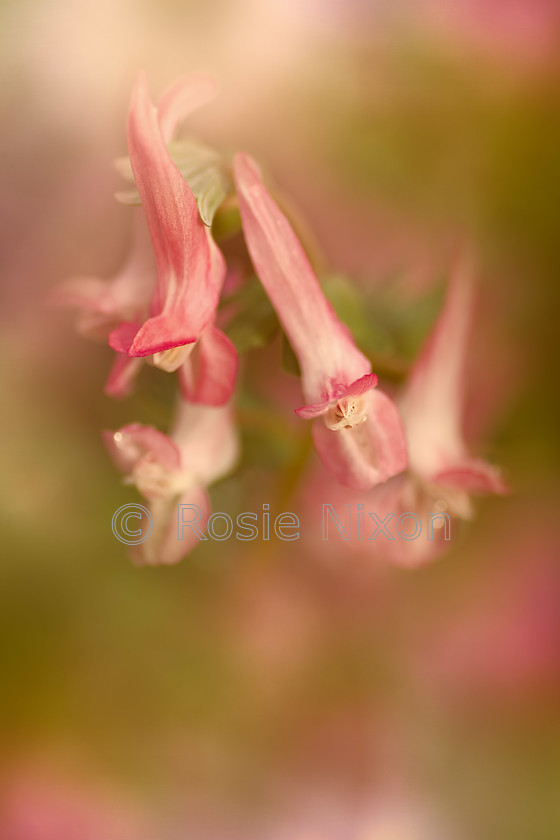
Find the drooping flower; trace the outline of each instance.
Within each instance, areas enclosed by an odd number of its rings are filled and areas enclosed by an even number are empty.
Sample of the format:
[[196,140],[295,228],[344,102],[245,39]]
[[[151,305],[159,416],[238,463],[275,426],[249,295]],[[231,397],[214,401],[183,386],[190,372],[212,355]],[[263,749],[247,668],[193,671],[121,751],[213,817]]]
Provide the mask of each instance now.
[[376,389],[378,377],[372,373],[369,361],[356,346],[347,327],[341,323],[324,295],[307,257],[290,224],[264,187],[257,165],[247,154],[238,153],[234,160],[234,174],[247,246],[255,269],[276,311],[300,364],[303,394],[307,404],[296,411],[303,419],[315,419],[313,434],[315,445],[326,467],[342,484],[360,490],[365,490],[404,470],[407,464],[406,445],[402,423],[395,405],[387,395]]
[[211,510],[207,487],[227,474],[233,467],[238,456],[238,441],[230,405],[215,407],[191,404],[181,399],[175,422],[169,436],[150,426],[130,424],[116,431],[104,433],[106,445],[115,463],[126,476],[125,482],[136,485],[138,490],[150,503],[149,508],[153,524],[152,534],[142,543],[133,549],[133,558],[138,564],[175,564],[196,545],[198,540],[195,528],[185,528],[180,540],[178,530],[178,505],[196,506],[201,513],[196,526],[203,533]]
[[351,552],[381,559],[402,567],[417,567],[433,560],[452,548],[457,535],[457,519],[469,519],[473,516],[472,495],[486,493],[505,494],[508,488],[498,468],[481,459],[470,456],[462,431],[466,390],[465,363],[469,349],[474,297],[473,277],[464,263],[452,275],[444,305],[433,329],[411,370],[408,381],[398,402],[407,432],[409,468],[365,493],[342,487],[328,478],[320,467],[308,475],[302,499],[309,515],[327,535],[324,550],[340,553],[341,544]]
[[473,317],[474,285],[470,267],[463,261],[453,271],[442,311],[412,369],[399,406],[406,428],[409,458],[409,471],[373,491],[369,501],[381,517],[392,513],[395,520],[407,512],[416,512],[425,527],[427,514],[444,514],[433,521],[438,533],[426,530],[412,540],[379,541],[378,547],[388,558],[402,565],[417,565],[441,553],[450,544],[444,540],[451,534],[452,517],[470,519],[473,514],[471,496],[475,494],[506,494],[508,488],[498,468],[481,459],[470,456],[463,435],[463,423],[466,389],[465,371]]
[[[157,109],[150,103],[144,78],[140,77],[135,89],[129,117],[129,144],[131,156],[117,162],[122,175],[136,181],[138,189],[118,196],[126,203],[143,203],[143,210],[137,211],[134,236],[128,259],[112,281],[88,277],[76,278],[60,286],[51,297],[53,303],[79,309],[78,329],[88,335],[107,338],[118,354],[105,389],[110,396],[127,396],[145,356],[164,371],[177,370],[185,399],[212,405],[223,404],[231,395],[237,368],[236,353],[228,338],[214,326],[215,312],[225,270],[222,256],[210,235],[208,225],[225,189],[217,162],[217,153],[195,144],[174,144],[174,160],[169,150],[178,123],[214,95],[216,87],[212,78],[202,75],[193,75],[174,83],[160,98]],[[185,176],[196,186],[201,211]],[[176,166],[175,158],[180,158],[180,170]]]
[[449,489],[449,507],[457,514],[466,517],[470,515],[469,493],[474,492],[505,493],[507,489],[499,470],[485,461],[470,456],[463,435],[463,420],[466,389],[465,372],[473,314],[474,286],[470,268],[465,264],[459,264],[452,275],[443,309],[433,330],[413,367],[403,396],[399,403],[408,438],[410,470],[426,484]]
[[[50,296],[52,304],[78,310],[77,327],[82,334],[92,338],[107,339],[109,333],[125,319],[138,319],[146,317],[155,281],[155,264],[153,250],[143,214],[140,210],[135,210],[134,231],[128,256],[123,266],[111,280],[92,277],[76,277],[60,285]],[[129,394],[133,386],[135,377],[142,363],[141,359],[118,353],[104,390],[109,396],[123,397]]]
[[[207,77],[196,76],[177,83],[164,94],[157,108],[150,101],[145,77],[140,74],[134,90],[128,120],[128,142],[131,166],[148,225],[157,264],[157,277],[147,319],[126,320],[110,334],[109,343],[115,350],[132,358],[151,356],[155,365],[166,371],[174,371],[186,364],[182,382],[184,396],[190,400],[210,404],[222,404],[231,396],[237,365],[235,349],[227,337],[214,326],[219,297],[225,274],[225,261],[201,218],[193,192],[175,163],[167,146],[180,119],[212,94],[213,88]],[[190,358],[200,338],[202,343],[196,348],[198,358],[195,362]]]

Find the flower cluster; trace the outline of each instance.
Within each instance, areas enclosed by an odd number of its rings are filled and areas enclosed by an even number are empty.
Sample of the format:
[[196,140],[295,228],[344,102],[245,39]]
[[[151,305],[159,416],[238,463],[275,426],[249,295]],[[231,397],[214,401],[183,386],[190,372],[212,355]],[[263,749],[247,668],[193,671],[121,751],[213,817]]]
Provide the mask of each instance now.
[[403,393],[394,400],[378,386],[378,376],[325,295],[307,255],[288,220],[266,188],[257,164],[247,153],[237,153],[229,164],[214,150],[175,137],[179,123],[216,93],[212,79],[201,75],[189,76],[170,87],[154,106],[143,74],[134,87],[128,118],[128,157],[117,164],[132,185],[117,197],[137,207],[133,243],[125,266],[112,280],[78,277],[56,291],[58,303],[79,309],[79,328],[87,334],[105,337],[117,355],[105,389],[110,396],[121,397],[130,394],[143,361],[179,377],[178,415],[168,436],[150,426],[132,424],[106,435],[107,446],[118,467],[150,503],[155,535],[136,549],[138,563],[176,563],[192,546],[177,540],[174,516],[178,501],[198,504],[207,520],[210,510],[206,487],[231,471],[239,455],[232,401],[238,365],[237,348],[217,324],[228,329],[219,307],[228,265],[212,234],[215,214],[226,200],[238,207],[246,250],[299,364],[303,405],[293,407],[299,418],[312,421],[314,446],[325,468],[341,486],[357,491],[390,488],[393,504],[424,506],[426,497],[443,499],[451,514],[468,517],[470,492],[502,492],[506,489],[496,469],[481,461],[469,458],[461,434],[463,363],[466,354],[472,286],[469,274],[459,271],[452,280],[440,319],[413,367]]

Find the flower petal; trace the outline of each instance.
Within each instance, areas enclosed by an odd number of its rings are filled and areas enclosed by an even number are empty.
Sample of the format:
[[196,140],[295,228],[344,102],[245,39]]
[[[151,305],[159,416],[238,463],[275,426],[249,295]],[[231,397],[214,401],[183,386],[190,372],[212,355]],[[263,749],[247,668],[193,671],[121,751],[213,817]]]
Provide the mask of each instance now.
[[179,123],[200,107],[213,99],[217,92],[217,83],[211,76],[204,74],[193,74],[177,81],[164,92],[158,101],[158,120],[163,137],[166,143],[170,142]]
[[[163,313],[156,317],[148,319],[135,333],[128,348],[129,355],[139,357],[153,355],[167,350],[196,342],[199,335],[183,319],[178,312]],[[124,347],[130,334],[128,325],[121,325],[120,329],[113,332],[110,337],[110,344],[115,349],[119,348],[115,346],[121,338]]]
[[106,383],[104,391],[107,396],[118,398],[123,398],[127,396],[132,392],[137,375],[143,363],[141,359],[134,358],[122,353],[118,353]]
[[234,345],[227,336],[212,324],[203,331],[193,352],[179,370],[180,383],[183,397],[193,403],[199,403],[211,406],[224,405],[230,398],[234,389],[238,363],[238,358]]
[[462,263],[456,267],[451,279],[442,312],[412,371],[401,405],[407,431],[411,468],[433,490],[439,486],[443,493],[447,487],[456,492],[454,506],[458,515],[471,516],[469,493],[505,493],[509,491],[498,469],[480,459],[470,459],[462,434],[462,420],[465,391],[464,374],[473,311],[474,295],[473,279],[468,264]]
[[452,275],[443,309],[433,330],[413,367],[400,405],[407,431],[411,467],[420,475],[432,479],[433,475],[466,459],[467,454],[461,431],[465,388],[464,373],[473,308],[473,283],[467,265],[459,265]]
[[336,394],[330,396],[326,401],[313,405],[304,406],[295,410],[296,415],[304,419],[312,419],[324,415],[328,410],[331,405],[343,399],[359,396],[376,387],[378,383],[378,376],[375,374],[367,374],[358,379],[346,388],[341,388],[337,390]]
[[366,490],[403,471],[408,465],[405,439],[401,418],[393,401],[381,391],[370,391],[367,397],[370,403],[366,422],[349,429],[344,428],[334,431],[330,429],[320,420],[313,425],[313,436],[316,448],[327,470],[343,485],[358,490]]
[[481,460],[472,459],[462,464],[458,464],[440,472],[433,479],[434,483],[440,485],[461,488],[472,493],[492,493],[503,495],[508,493],[509,489],[498,468]]
[[140,322],[123,322],[109,334],[108,342],[110,347],[118,353],[124,354],[128,354],[129,350],[132,345],[137,334],[142,325]]
[[[165,314],[169,321],[159,320],[154,326],[147,323],[131,346],[132,355],[146,355],[186,343],[185,339],[195,339],[213,316],[225,271],[224,263],[199,215],[195,199],[188,185],[172,160],[159,125],[157,111],[149,99],[145,77],[140,75],[134,90],[128,121],[128,143],[132,168],[146,217],[155,252],[158,270],[157,286],[150,307],[152,317],[156,319]],[[167,340],[161,335],[161,329],[168,326],[172,330]]]
[[233,418],[232,408],[230,404],[217,407],[192,404],[181,400],[176,420],[171,433],[173,440],[177,442],[181,455],[182,468],[206,485],[222,477],[231,470],[237,460],[239,449],[239,441]]
[[104,338],[123,321],[130,321],[137,316],[146,317],[155,282],[156,270],[153,250],[143,213],[136,210],[132,241],[128,256],[123,266],[113,278],[108,280],[92,277],[78,277],[70,280],[56,288],[50,296],[50,301],[56,305],[80,309],[77,325],[80,332],[88,336]]
[[179,530],[178,513],[179,505],[194,505],[200,510],[200,518],[196,523],[196,528],[204,534],[211,511],[210,501],[206,489],[201,485],[197,485],[182,496],[169,499],[156,499],[151,502],[149,508],[153,525],[152,533],[145,541],[131,550],[131,556],[135,565],[172,565],[177,563],[198,545],[200,541],[194,528],[184,526],[181,530],[182,539],[179,539]]
[[59,285],[53,290],[49,297],[49,303],[58,306],[73,308],[82,308],[89,311],[99,309],[105,313],[109,308],[108,303],[110,288],[110,281],[94,277],[74,277]]
[[275,309],[300,363],[304,396],[310,404],[318,403],[329,384],[352,381],[370,372],[371,367],[368,361],[356,347],[347,329],[339,320],[323,293],[307,257],[290,224],[264,187],[257,165],[249,155],[239,153],[235,156],[233,166],[244,232],[254,267]]
[[167,470],[178,470],[181,465],[180,453],[176,444],[167,436],[153,427],[139,424],[130,424],[123,427],[114,433],[109,431],[103,433],[104,441],[109,453],[118,467],[125,473],[130,473],[138,461],[148,453],[152,455]]
[[[366,498],[366,508],[374,512],[381,521],[391,514],[388,530],[395,536],[395,540],[388,540],[381,531],[375,539],[364,543],[368,554],[404,568],[418,568],[435,560],[451,548],[458,524],[453,517],[448,525],[437,518],[432,522],[428,514],[436,515],[437,511],[434,498],[416,484],[409,473],[403,473],[374,488]],[[399,518],[405,516],[401,533],[415,533],[411,523],[407,519],[406,514],[412,514],[419,517],[419,531],[414,539],[403,539],[397,530]]]

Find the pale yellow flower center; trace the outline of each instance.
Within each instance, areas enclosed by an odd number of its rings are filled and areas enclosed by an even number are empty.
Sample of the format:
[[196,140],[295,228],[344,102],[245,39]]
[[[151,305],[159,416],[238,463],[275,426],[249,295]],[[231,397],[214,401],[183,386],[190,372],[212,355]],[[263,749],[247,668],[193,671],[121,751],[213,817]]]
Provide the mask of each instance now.
[[368,406],[366,400],[362,397],[351,397],[339,400],[336,404],[332,405],[324,417],[324,421],[327,427],[332,430],[339,430],[345,428],[351,428],[367,421],[367,412]]
[[194,348],[195,342],[189,344],[171,348],[153,355],[153,362],[156,367],[167,372],[174,372],[183,364]]

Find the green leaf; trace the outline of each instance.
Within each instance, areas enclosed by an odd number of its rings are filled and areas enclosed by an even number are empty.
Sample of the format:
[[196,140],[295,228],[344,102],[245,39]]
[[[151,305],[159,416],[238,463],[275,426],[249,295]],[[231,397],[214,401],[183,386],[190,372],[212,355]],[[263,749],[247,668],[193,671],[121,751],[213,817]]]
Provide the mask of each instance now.
[[371,321],[384,329],[391,338],[392,354],[409,362],[413,360],[417,354],[436,320],[443,302],[444,285],[436,284],[426,292],[414,297],[409,294],[405,295],[400,287],[396,286],[375,294],[369,294],[366,300],[366,304]]
[[382,289],[369,287],[359,288],[342,275],[324,277],[323,288],[338,316],[350,329],[359,347],[372,362],[373,370],[385,378],[398,381],[403,379],[433,325],[442,306],[444,288],[438,283],[427,292],[414,298],[403,294],[400,284],[396,282]]
[[251,349],[264,347],[272,340],[279,328],[278,320],[274,310],[260,283],[253,276],[238,293],[224,300],[222,305],[235,308],[235,313],[225,328],[226,333],[237,349],[238,353],[242,354]]
[[342,275],[333,275],[325,278],[322,283],[324,291],[339,318],[349,327],[358,345],[368,354],[374,354],[389,355],[395,353],[395,343],[390,331],[381,319],[377,318],[369,305],[365,293],[360,293],[354,284]]
[[[188,184],[196,200],[200,216],[205,225],[210,226],[218,209],[226,197],[233,193],[233,182],[221,155],[212,148],[193,140],[179,140],[171,142],[168,146],[171,157]],[[135,184],[129,157],[120,157],[113,163],[119,174],[129,182]],[[140,197],[136,188],[117,192],[116,197],[120,202],[130,205],[140,204]]]

